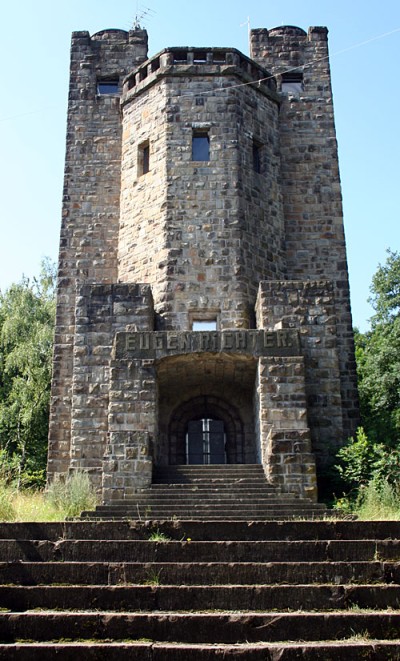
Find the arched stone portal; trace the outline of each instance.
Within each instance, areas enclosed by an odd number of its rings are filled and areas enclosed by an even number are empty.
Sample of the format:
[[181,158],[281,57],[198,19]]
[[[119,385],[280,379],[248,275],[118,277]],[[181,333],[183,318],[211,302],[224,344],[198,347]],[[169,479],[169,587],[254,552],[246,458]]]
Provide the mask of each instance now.
[[[168,433],[169,443],[169,464],[210,463],[244,463],[244,435],[243,424],[236,408],[221,398],[206,395],[194,398],[185,402],[174,411],[171,417]],[[197,434],[200,438],[198,445],[204,444],[203,450],[193,450]],[[225,436],[221,445],[221,435]],[[200,423],[199,427],[192,423]],[[192,448],[189,446],[192,439]],[[223,444],[223,451],[220,449]]]
[[[221,445],[218,434],[224,433],[224,453],[218,452],[222,463],[259,463],[259,450],[254,427],[254,404],[257,360],[250,356],[204,353],[202,354],[180,355],[166,358],[160,361],[157,367],[158,401],[158,438],[155,445],[155,464],[161,465],[193,463],[188,455],[187,436],[191,425],[191,433],[202,435],[204,442],[211,441]],[[211,425],[211,429],[205,430],[190,424],[201,420],[219,422],[224,425]],[[217,463],[215,454],[205,450],[202,462],[198,457],[198,463]],[[197,438],[199,444],[203,439]]]

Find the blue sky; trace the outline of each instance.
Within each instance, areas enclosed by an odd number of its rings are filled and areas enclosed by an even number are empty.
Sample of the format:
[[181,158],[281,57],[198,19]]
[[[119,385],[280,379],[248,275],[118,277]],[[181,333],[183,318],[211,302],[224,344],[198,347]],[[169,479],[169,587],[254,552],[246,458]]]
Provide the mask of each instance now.
[[400,2],[396,0],[282,0],[278,2],[254,0],[203,0],[199,3],[188,0],[147,0],[138,3],[134,0],[22,0],[2,6],[2,33],[0,52],[3,65],[0,95],[0,287],[2,291],[24,274],[30,277],[38,273],[42,256],[57,258],[60,223],[68,81],[70,36],[73,30],[87,30],[92,33],[105,28],[130,29],[137,13],[142,14],[148,6],[152,10],[141,22],[149,33],[149,55],[167,46],[231,46],[248,53],[247,18],[253,28],[292,24],[306,29],[311,25],[324,25],[328,27],[343,197],[354,324],[366,331],[372,311],[367,302],[372,275],[386,258],[386,249],[400,250],[400,238],[398,205],[400,137],[399,124],[400,90],[398,66],[400,53]]

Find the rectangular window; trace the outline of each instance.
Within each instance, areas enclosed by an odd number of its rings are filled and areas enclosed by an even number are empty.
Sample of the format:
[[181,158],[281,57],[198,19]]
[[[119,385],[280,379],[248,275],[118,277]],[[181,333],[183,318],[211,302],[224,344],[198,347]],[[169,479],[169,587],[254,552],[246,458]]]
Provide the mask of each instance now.
[[139,176],[143,175],[148,173],[150,169],[150,145],[148,140],[139,145],[138,150],[138,172]]
[[282,75],[282,80],[281,89],[282,93],[298,96],[304,89],[303,84],[303,73],[290,72]]
[[210,153],[209,136],[207,131],[193,130],[192,139],[192,161],[210,161]]
[[118,94],[119,90],[119,83],[118,79],[105,79],[101,80],[98,80],[97,85],[97,92],[99,95],[114,94]]
[[195,331],[212,331],[217,330],[217,320],[215,319],[207,319],[209,320],[203,319],[193,319],[192,326],[192,330]]

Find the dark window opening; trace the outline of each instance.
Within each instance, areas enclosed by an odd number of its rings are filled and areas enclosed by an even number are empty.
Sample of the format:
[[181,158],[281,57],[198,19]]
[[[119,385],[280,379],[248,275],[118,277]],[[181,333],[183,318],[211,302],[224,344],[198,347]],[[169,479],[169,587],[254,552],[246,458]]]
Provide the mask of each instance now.
[[303,83],[303,73],[290,72],[282,75],[282,82],[281,89],[282,93],[285,93],[294,95],[298,95],[302,92],[304,88]]
[[148,173],[150,169],[150,149],[149,140],[139,145],[138,158],[138,167],[139,175],[143,175]]
[[185,51],[177,51],[173,53],[173,63],[176,64],[186,64],[187,62],[187,52]]
[[262,145],[258,142],[254,140],[253,141],[252,150],[253,170],[257,173],[261,173],[262,171]]
[[194,61],[193,59],[194,64],[197,64],[206,63],[207,59],[207,55],[206,52],[195,52],[194,55]]
[[108,79],[104,80],[99,80],[97,83],[97,92],[99,95],[114,94],[118,94],[119,90],[119,83],[118,79]]
[[210,155],[209,136],[207,132],[203,131],[193,131],[192,140],[192,161],[210,161]]
[[187,464],[222,464],[226,463],[226,457],[225,448],[226,438],[223,420],[204,418],[199,420],[193,420],[188,422],[186,437],[186,460]]

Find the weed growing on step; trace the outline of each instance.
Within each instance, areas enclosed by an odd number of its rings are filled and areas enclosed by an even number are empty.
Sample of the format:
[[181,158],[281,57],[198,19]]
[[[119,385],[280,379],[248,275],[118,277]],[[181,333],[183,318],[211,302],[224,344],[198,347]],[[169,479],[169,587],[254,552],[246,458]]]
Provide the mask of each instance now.
[[158,542],[167,542],[172,541],[170,537],[158,529],[151,533],[149,537],[149,541]]
[[149,570],[147,578],[143,581],[143,585],[153,586],[157,586],[161,585],[161,570],[157,572],[153,570]]

